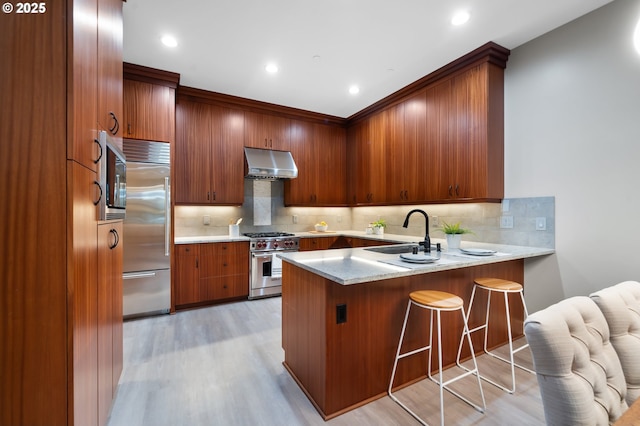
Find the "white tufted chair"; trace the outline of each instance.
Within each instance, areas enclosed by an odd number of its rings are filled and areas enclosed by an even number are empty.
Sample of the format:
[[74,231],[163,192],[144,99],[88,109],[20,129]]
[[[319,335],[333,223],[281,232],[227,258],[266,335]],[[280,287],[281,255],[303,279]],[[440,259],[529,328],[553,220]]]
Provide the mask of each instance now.
[[524,329],[532,354],[543,403],[547,425],[607,425],[614,422],[628,407],[625,400],[626,392],[626,384],[621,365],[614,349],[609,340],[609,329],[603,314],[589,297],[579,296],[564,300],[545,309],[529,315],[525,322]]
[[595,302],[603,313],[608,323],[611,342],[616,351],[621,363],[627,386],[627,402],[630,406],[640,395],[640,283],[635,281],[627,281],[594,293],[590,296]]

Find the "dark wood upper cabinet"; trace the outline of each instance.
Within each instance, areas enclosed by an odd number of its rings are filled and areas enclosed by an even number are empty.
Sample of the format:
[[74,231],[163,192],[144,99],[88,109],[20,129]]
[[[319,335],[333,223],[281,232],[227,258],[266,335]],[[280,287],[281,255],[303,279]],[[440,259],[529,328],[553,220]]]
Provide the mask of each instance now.
[[179,204],[202,204],[241,205],[244,200],[244,155],[243,151],[244,129],[244,115],[242,111],[205,103],[180,100],[176,107],[175,194],[175,202]]
[[249,147],[285,151],[290,151],[290,119],[274,115],[246,111],[245,114],[245,138],[244,145]]
[[113,25],[123,21],[122,0],[98,0],[98,12],[97,29],[98,33],[97,56],[98,105],[97,116],[101,128],[109,133],[113,142],[122,150],[123,124],[123,69],[122,64],[123,30],[122,25]]
[[346,175],[347,164],[346,159],[347,152],[346,145],[346,130],[339,126],[314,123],[291,119],[291,152],[298,169],[298,178],[285,181],[285,205],[310,206],[343,206],[347,204]]
[[124,128],[123,133],[125,138],[155,141],[171,142],[175,141],[175,88],[127,79],[124,83]]
[[349,200],[352,205],[406,204],[477,201],[498,202],[504,197],[503,84],[504,64],[488,60],[478,60],[451,73],[443,75],[399,101],[356,121],[348,130],[350,193]]

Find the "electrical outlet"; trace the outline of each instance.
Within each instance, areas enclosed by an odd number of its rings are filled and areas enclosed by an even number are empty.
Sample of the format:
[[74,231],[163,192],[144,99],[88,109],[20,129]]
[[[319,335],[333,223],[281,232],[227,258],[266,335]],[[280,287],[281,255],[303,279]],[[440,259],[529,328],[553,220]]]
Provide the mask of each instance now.
[[293,215],[292,218],[293,224],[297,224],[298,222],[298,217],[297,215]]
[[547,230],[546,229],[546,218],[544,217],[537,217],[536,220],[536,230],[541,231]]
[[501,216],[500,219],[500,228],[507,229],[513,228],[513,216]]
[[347,321],[347,305],[345,304],[340,304],[336,305],[336,324],[340,324],[348,322]]
[[342,222],[342,218],[339,214],[339,216],[337,216],[336,221],[337,219],[337,223],[341,223]]
[[436,228],[440,226],[439,217],[437,216],[431,216],[431,223],[433,228]]
[[211,219],[209,215],[204,215],[203,218],[203,225],[207,225],[206,226],[210,225],[211,221]]

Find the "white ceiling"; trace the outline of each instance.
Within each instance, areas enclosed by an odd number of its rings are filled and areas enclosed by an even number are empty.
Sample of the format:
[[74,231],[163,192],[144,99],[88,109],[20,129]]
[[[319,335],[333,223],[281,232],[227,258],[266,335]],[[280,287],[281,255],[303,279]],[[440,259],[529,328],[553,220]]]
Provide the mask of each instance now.
[[[611,0],[368,0],[194,0],[186,1],[164,0],[128,0],[124,5],[124,61],[179,73],[182,85],[346,118],[489,41],[512,49],[607,3]],[[450,23],[453,12],[466,8],[471,14],[470,22],[461,27],[454,27]],[[159,42],[165,33],[174,35],[180,44],[175,48],[167,48]],[[280,71],[275,75],[267,74],[264,68],[268,62],[277,62]],[[360,94],[350,95],[347,89],[354,84],[360,86]]]

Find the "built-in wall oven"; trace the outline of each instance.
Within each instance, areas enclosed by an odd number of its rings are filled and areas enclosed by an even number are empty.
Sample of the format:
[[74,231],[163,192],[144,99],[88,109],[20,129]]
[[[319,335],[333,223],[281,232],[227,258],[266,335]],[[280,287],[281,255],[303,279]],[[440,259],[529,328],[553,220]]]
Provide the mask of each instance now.
[[281,295],[282,289],[282,260],[275,255],[279,252],[288,251],[298,251],[299,247],[299,238],[292,234],[281,232],[267,232],[263,233],[245,233],[244,235],[250,238],[250,268],[249,299],[254,299]]

